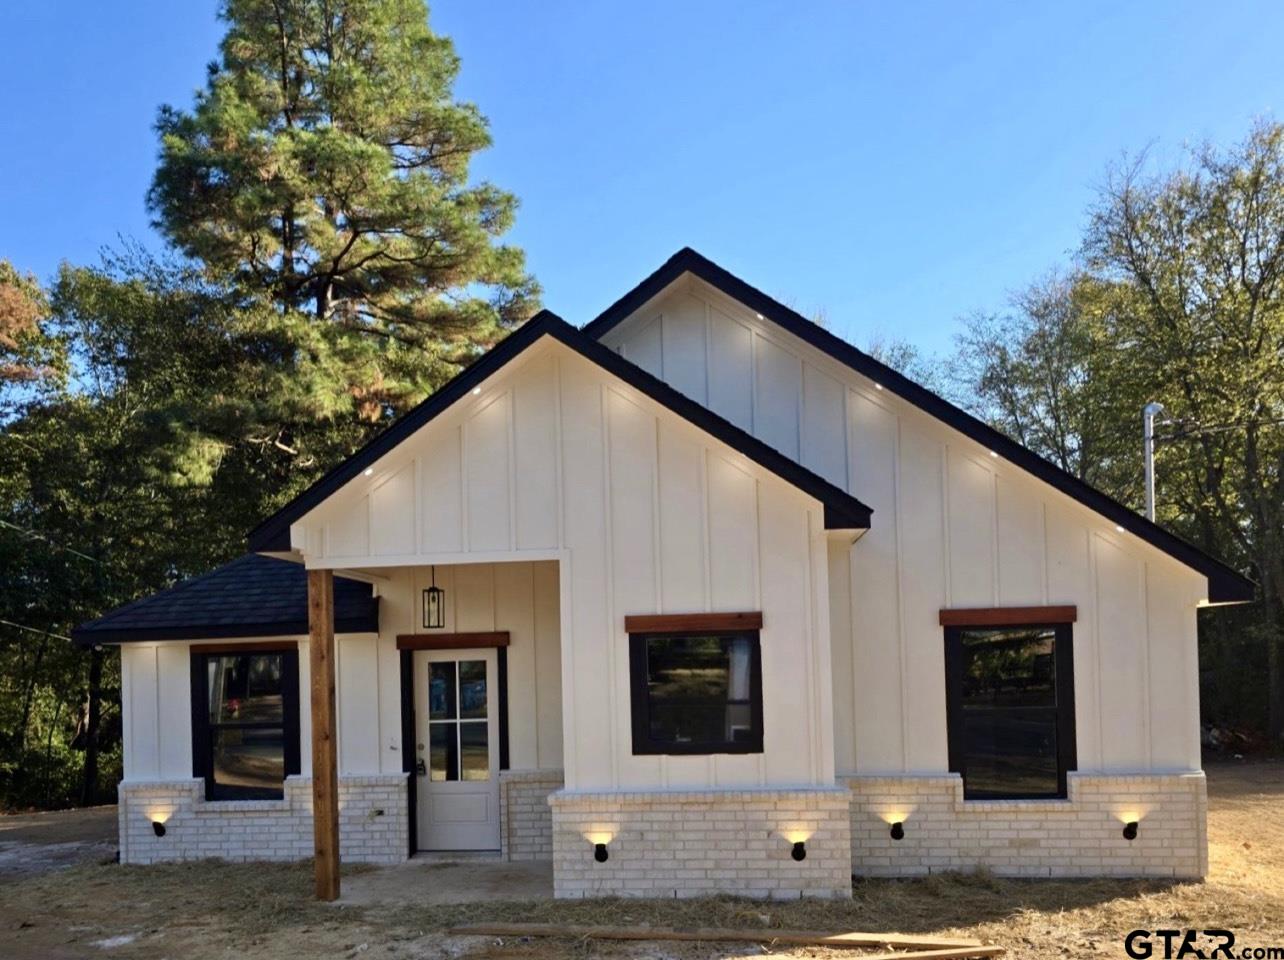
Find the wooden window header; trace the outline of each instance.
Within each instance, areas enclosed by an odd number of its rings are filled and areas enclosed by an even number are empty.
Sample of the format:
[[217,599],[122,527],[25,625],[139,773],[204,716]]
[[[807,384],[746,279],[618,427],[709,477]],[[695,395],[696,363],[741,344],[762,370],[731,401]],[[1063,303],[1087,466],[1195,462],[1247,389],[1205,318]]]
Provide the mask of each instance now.
[[628,633],[695,633],[711,631],[760,630],[764,619],[761,612],[734,612],[730,613],[703,613],[656,615],[631,615],[625,617],[625,628]]
[[1073,623],[1077,620],[1077,607],[1073,605],[973,608],[946,608],[939,611],[939,623],[943,626],[972,627],[993,627],[1043,625]]
[[508,631],[490,632],[437,633],[399,634],[396,638],[396,648],[400,650],[440,650],[506,647],[510,645],[510,635]]
[[208,655],[237,654],[251,654],[271,652],[285,652],[298,650],[298,642],[293,640],[283,641],[264,640],[242,642],[207,644],[193,644],[190,649],[193,654]]

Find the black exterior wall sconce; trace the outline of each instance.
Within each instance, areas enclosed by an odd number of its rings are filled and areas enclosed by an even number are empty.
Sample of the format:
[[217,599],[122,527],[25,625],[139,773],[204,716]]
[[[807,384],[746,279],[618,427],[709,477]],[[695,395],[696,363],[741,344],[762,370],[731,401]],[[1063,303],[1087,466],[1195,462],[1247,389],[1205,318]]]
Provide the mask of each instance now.
[[159,820],[154,820],[152,823],[152,828],[156,837],[160,838],[166,836],[166,827],[164,822]]
[[791,855],[792,859],[799,862],[803,861],[807,855],[804,841],[800,840],[794,842],[792,846]]
[[1126,823],[1121,834],[1126,840],[1131,841],[1135,840],[1138,836],[1139,828],[1138,822],[1134,820]]
[[609,859],[609,855],[606,843],[599,842],[594,844],[594,860],[599,863],[604,863]]
[[891,824],[890,831],[890,835],[892,839],[898,841],[903,839],[905,834],[903,821],[896,821]]

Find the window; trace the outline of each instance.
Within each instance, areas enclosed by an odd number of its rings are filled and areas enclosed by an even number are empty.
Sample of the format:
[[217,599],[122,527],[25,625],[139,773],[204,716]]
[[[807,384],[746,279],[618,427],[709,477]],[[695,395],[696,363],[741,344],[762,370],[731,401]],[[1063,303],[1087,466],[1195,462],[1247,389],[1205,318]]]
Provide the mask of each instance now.
[[947,703],[950,768],[963,777],[965,799],[1058,798],[1066,797],[1066,773],[1076,767],[1071,623],[1046,625],[990,627],[956,626],[946,628]]
[[763,738],[760,644],[758,632],[741,630],[673,633],[630,633],[631,698],[634,754],[761,753]]
[[296,646],[288,649],[192,649],[193,774],[205,779],[208,800],[282,799],[285,776],[299,773],[298,663]]

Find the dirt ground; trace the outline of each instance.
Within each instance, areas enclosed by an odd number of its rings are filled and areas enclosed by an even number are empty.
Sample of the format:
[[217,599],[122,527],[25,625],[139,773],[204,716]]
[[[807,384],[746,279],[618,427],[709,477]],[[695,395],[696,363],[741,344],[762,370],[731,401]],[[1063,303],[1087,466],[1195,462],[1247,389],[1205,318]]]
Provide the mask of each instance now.
[[[1210,767],[1210,876],[1204,884],[1145,881],[1016,881],[980,875],[939,876],[916,881],[858,881],[851,902],[764,903],[724,898],[696,901],[557,901],[534,899],[387,906],[378,900],[379,884],[411,881],[412,867],[381,871],[357,868],[346,873],[347,903],[323,905],[310,898],[310,865],[194,863],[154,867],[125,867],[100,861],[111,813],[38,815],[36,823],[0,817],[0,957],[22,960],[63,960],[67,958],[295,958],[466,958],[470,960],[549,960],[556,957],[671,958],[679,960],[748,956],[839,958],[860,956],[853,951],[732,944],[631,943],[451,937],[443,933],[452,924],[487,920],[888,931],[971,937],[1003,945],[1011,958],[1124,957],[1123,936],[1134,928],[1224,928],[1236,932],[1238,949],[1284,945],[1284,763]],[[82,844],[84,862],[68,867],[67,847],[38,868],[13,866],[18,844],[29,847],[42,839],[50,846]],[[547,879],[534,872],[515,876],[486,895],[538,896]],[[464,871],[468,865],[427,864],[419,870]]]

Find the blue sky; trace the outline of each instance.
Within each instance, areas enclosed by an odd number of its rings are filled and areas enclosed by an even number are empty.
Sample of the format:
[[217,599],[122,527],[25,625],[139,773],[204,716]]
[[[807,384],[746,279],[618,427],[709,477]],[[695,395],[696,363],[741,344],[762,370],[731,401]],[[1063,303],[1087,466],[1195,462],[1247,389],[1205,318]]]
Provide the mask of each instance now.
[[[550,307],[576,324],[587,321],[682,245],[690,245],[806,313],[824,310],[831,329],[863,345],[876,336],[904,338],[934,352],[947,349],[961,315],[1002,308],[1009,293],[1068,259],[1078,242],[1087,208],[1108,164],[1149,145],[1158,163],[1173,163],[1188,143],[1236,141],[1256,118],[1284,115],[1283,4],[1174,2],[1045,4],[692,2],[610,3],[441,0],[431,8],[434,28],[453,37],[463,62],[457,94],[478,103],[491,120],[495,146],[476,162],[475,173],[519,194],[523,204],[512,239],[524,247]],[[188,105],[221,36],[213,0],[47,0],[6,10],[5,56],[0,59],[0,256],[48,278],[62,259],[90,263],[121,234],[156,244],[143,203],[157,147],[151,127],[159,103]]]

